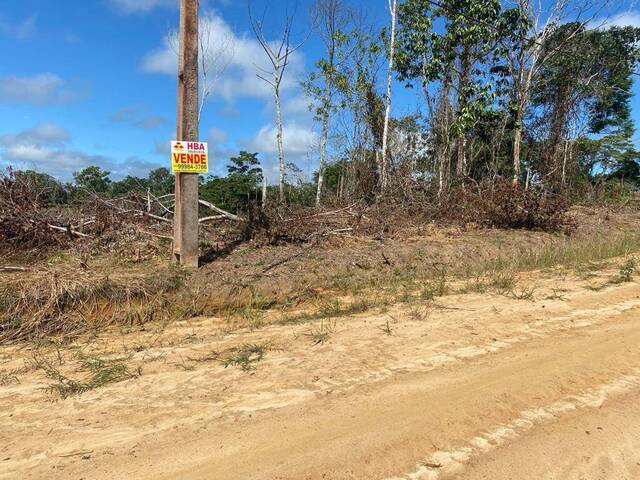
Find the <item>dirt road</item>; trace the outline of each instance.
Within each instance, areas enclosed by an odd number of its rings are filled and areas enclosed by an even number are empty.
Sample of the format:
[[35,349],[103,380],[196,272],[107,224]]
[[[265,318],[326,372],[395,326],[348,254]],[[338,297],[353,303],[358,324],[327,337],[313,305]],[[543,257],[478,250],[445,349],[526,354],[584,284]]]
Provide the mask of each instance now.
[[[0,478],[97,479],[556,479],[561,480],[640,479],[640,283],[613,284],[595,291],[584,286],[605,281],[612,272],[601,272],[601,278],[586,280],[562,273],[529,275],[526,282],[536,289],[530,299],[487,293],[449,295],[429,304],[402,305],[337,320],[327,331],[327,342],[313,345],[314,332],[326,323],[267,327],[251,332],[221,332],[219,319],[206,319],[165,330],[100,339],[92,348],[97,353],[125,351],[144,364],[140,377],[52,403],[41,389],[48,381],[35,371],[0,389]],[[268,341],[274,346],[252,372],[206,360],[208,353],[242,343]],[[2,350],[0,367],[16,366],[31,353],[14,348]]]

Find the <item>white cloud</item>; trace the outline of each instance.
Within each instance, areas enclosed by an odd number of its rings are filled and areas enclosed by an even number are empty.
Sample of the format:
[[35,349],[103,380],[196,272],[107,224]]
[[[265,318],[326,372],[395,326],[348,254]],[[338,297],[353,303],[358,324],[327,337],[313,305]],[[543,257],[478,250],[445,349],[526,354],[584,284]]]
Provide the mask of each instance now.
[[19,143],[15,144],[8,144],[4,153],[4,157],[10,160],[21,162],[40,162],[49,158],[52,152],[48,148],[31,144],[24,144]]
[[288,99],[284,102],[283,109],[284,112],[294,115],[302,115],[308,117],[313,117],[309,107],[311,102],[310,98],[306,95],[301,93]]
[[[210,12],[201,19],[201,31],[208,32],[205,50],[209,52],[211,74],[212,98],[218,97],[230,102],[241,97],[253,97],[267,100],[272,98],[272,87],[256,76],[258,67],[269,70],[268,60],[258,41],[246,34],[238,36],[221,16]],[[164,37],[162,47],[146,56],[140,66],[144,72],[177,75],[177,42],[175,34]],[[297,51],[290,56],[290,62],[280,89],[285,92],[298,87],[300,79],[304,73],[304,57],[301,52]],[[224,68],[224,75],[218,74]]]
[[[294,123],[284,125],[283,132],[283,142],[285,155],[299,156],[301,154],[305,154],[315,147],[318,142],[317,136],[315,132],[309,128]],[[277,130],[275,125],[266,125],[260,129],[258,133],[254,139],[248,143],[249,147],[261,153],[265,153],[272,154],[277,152]]]
[[65,129],[53,123],[44,123],[18,133],[0,135],[0,163],[22,169],[32,169],[48,173],[63,180],[71,180],[73,173],[90,165],[97,165],[104,169],[112,171],[116,177],[132,174],[146,175],[148,169],[157,166],[148,162],[138,160],[119,163],[108,157],[86,153],[76,149],[68,148],[68,143],[71,139],[69,132]]
[[0,77],[0,101],[41,105],[70,103],[81,98],[86,94],[82,90],[63,79],[57,75],[50,73],[46,73],[33,76],[6,76]]
[[[237,33],[219,14],[210,12],[201,19],[201,31],[207,39],[205,50],[209,53],[211,71],[208,77],[211,87],[210,100],[223,100],[219,112],[226,116],[239,116],[237,99],[250,98],[264,103],[264,108],[254,108],[253,115],[273,118],[274,114],[272,87],[256,76],[260,68],[269,70],[269,62],[261,46],[251,33]],[[319,142],[313,130],[313,116],[308,110],[308,100],[301,90],[300,81],[305,76],[305,57],[299,50],[292,53],[281,87],[281,92],[285,127],[283,137],[286,161],[305,166],[304,171],[310,171],[311,153]],[[217,170],[221,172],[230,155],[242,150],[260,153],[261,162],[271,180],[277,178],[277,159],[276,130],[274,124],[267,124],[254,135],[244,131],[246,137],[229,145],[227,134],[216,129],[207,131],[207,138],[212,144],[210,154],[215,161]],[[147,54],[142,61],[140,67],[143,72],[175,76],[177,72],[177,39],[174,33],[164,37],[160,48]],[[163,143],[158,150],[166,150]]]
[[178,0],[111,0],[112,5],[120,12],[125,14],[140,13],[146,13],[158,7],[174,7],[178,6]]
[[18,144],[25,145],[52,146],[61,145],[71,140],[69,132],[65,129],[52,122],[46,123],[42,123],[17,134],[8,134],[0,135],[0,145]]

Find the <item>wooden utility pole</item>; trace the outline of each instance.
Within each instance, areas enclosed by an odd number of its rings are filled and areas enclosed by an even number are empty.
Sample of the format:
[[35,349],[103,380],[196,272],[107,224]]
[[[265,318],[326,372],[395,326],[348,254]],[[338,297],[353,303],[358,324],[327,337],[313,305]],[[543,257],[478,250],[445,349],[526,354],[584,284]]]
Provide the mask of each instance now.
[[[179,65],[178,72],[177,127],[177,140],[187,142],[198,142],[198,128],[199,79],[198,64],[198,20],[199,0],[180,0]],[[192,268],[197,268],[199,256],[198,187],[198,173],[176,173],[175,181],[174,246],[174,256],[181,265]]]

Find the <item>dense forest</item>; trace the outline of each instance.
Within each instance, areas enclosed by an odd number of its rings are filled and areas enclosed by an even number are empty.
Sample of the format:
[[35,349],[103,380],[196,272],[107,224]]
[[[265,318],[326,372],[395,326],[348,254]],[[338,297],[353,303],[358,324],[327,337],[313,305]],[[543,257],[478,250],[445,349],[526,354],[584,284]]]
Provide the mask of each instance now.
[[[374,202],[383,197],[414,198],[431,202],[452,202],[458,190],[482,191],[506,184],[541,195],[561,195],[575,202],[604,200],[635,191],[640,185],[640,155],[633,142],[635,127],[631,114],[633,78],[640,61],[640,29],[599,24],[598,2],[585,3],[579,11],[562,0],[541,11],[535,1],[508,2],[497,0],[389,0],[389,24],[380,31],[345,0],[317,0],[312,10],[314,33],[325,47],[325,53],[302,83],[320,132],[318,146],[310,153],[318,165],[311,179],[294,164],[287,163],[280,145],[278,158],[281,172],[279,184],[265,186],[259,152],[242,151],[228,161],[226,176],[201,177],[201,197],[230,212],[245,212],[252,204],[281,203],[308,206],[316,204],[331,205],[359,200]],[[90,192],[109,197],[125,196],[131,192],[161,196],[173,191],[173,176],[166,167],[151,171],[147,178],[129,177],[114,182],[100,166],[91,166],[75,173],[73,183],[63,184],[47,174],[22,170],[11,174],[36,185],[53,205],[72,203]],[[393,93],[400,83],[416,92],[419,99],[414,113],[400,117],[392,115]],[[282,40],[280,81],[291,50],[292,17],[287,20]],[[282,114],[277,108],[278,141],[287,142],[282,136]],[[254,32],[261,38],[258,24]]]

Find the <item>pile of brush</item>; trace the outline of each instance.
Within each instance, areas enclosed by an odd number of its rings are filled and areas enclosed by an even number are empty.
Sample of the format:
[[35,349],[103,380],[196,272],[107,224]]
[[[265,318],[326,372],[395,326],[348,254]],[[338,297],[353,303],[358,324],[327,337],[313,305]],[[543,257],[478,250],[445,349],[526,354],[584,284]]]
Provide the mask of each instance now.
[[111,325],[142,325],[152,320],[168,308],[161,302],[170,302],[165,294],[174,292],[181,284],[183,278],[180,272],[167,271],[157,274],[114,276],[88,272],[41,270],[18,275],[0,282],[0,343],[38,339],[57,336],[69,338],[92,331],[99,331]]

